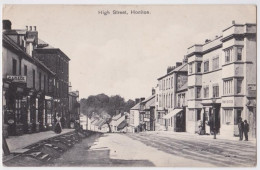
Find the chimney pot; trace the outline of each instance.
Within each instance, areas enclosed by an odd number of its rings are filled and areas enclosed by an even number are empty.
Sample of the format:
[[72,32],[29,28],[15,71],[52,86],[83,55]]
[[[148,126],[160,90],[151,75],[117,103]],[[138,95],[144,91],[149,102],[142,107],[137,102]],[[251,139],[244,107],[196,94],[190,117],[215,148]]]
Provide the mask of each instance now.
[[235,25],[235,20],[233,20],[232,23],[232,25]]
[[3,29],[6,30],[11,30],[11,26],[12,24],[10,20],[3,20],[2,23],[3,25]]
[[30,31],[32,31],[32,26],[30,26]]
[[36,26],[34,26],[34,31],[36,31]]
[[28,26],[26,26],[26,30],[28,31]]

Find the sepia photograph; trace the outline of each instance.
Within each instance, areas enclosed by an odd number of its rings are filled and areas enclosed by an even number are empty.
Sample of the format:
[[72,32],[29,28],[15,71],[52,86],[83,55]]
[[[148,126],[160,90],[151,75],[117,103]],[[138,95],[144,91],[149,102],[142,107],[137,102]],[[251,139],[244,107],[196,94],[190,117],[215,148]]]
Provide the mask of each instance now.
[[182,4],[154,5],[48,4],[2,4],[2,99],[2,167],[151,167],[194,168],[245,167],[255,168],[257,164],[257,20],[257,4]]

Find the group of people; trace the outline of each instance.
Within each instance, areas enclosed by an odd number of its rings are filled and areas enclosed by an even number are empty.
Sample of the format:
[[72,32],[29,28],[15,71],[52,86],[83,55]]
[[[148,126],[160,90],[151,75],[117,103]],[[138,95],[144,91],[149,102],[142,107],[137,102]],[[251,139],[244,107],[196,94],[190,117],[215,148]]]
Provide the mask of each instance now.
[[242,121],[242,118],[240,117],[238,122],[239,136],[239,140],[242,141],[243,139],[243,133],[245,137],[245,141],[248,141],[249,124],[248,125],[247,120]]

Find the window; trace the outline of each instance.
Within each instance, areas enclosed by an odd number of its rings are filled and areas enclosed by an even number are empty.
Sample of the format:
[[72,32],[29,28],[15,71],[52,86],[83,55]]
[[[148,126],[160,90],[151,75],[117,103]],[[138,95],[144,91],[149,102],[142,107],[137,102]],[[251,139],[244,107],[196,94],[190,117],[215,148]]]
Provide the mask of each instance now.
[[241,117],[242,113],[242,109],[235,109],[234,120],[234,125],[237,125],[240,117]]
[[27,76],[27,67],[28,66],[24,65],[24,76]]
[[41,90],[41,72],[39,72],[39,90]]
[[205,61],[204,64],[204,72],[208,72],[209,70],[209,61]]
[[192,67],[192,63],[190,63],[189,66],[189,73],[192,73],[193,72]]
[[201,71],[201,63],[199,61],[197,64],[197,73],[200,73]]
[[219,57],[217,57],[213,59],[213,70],[215,70],[219,68]]
[[229,94],[233,94],[233,80],[232,79],[230,80],[224,80],[223,87],[224,87],[223,90],[223,94],[225,95]]
[[209,96],[209,86],[205,86],[207,87],[204,87],[204,98],[208,98]]
[[214,85],[213,88],[213,98],[218,97],[219,97],[219,86],[218,85]]
[[16,75],[17,73],[17,60],[15,59],[13,59],[13,65],[12,66],[13,70],[12,68],[13,75]]
[[230,49],[225,50],[225,63],[228,63],[232,61],[232,52],[233,52],[232,48],[228,48]]
[[33,68],[33,88],[35,88],[35,70]]
[[197,87],[196,90],[196,98],[201,98],[201,87]]
[[171,88],[173,88],[173,76],[171,79]]
[[194,98],[194,87],[193,87],[189,89],[190,93],[190,98]]
[[201,120],[201,109],[197,109],[197,116],[196,117],[197,121],[200,120]]
[[177,106],[180,107],[181,105],[181,94],[178,94]]
[[242,49],[243,48],[239,47],[237,49],[237,60],[240,61],[242,60]]
[[222,123],[224,124],[228,124],[232,123],[232,114],[233,110],[231,109],[223,109]]
[[43,89],[45,93],[46,90],[46,75],[44,75],[44,82],[43,86],[44,84]]
[[236,93],[237,94],[241,94],[242,92],[242,79],[237,79]]

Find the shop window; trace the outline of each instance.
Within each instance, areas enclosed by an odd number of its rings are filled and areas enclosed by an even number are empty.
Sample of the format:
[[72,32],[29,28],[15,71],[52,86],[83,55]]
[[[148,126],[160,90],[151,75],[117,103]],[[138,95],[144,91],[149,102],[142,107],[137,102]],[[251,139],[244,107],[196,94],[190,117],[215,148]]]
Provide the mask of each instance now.
[[21,118],[22,120],[21,109],[21,100],[17,99],[19,100],[15,100],[15,107],[16,119],[16,123],[22,123]]
[[242,60],[242,47],[238,47],[237,50],[237,60],[240,61]]
[[234,125],[237,125],[239,121],[239,118],[243,117],[242,116],[242,109],[235,109],[234,120]]
[[208,98],[209,96],[209,87],[207,86],[205,87],[204,88],[204,98]]
[[194,87],[193,87],[189,89],[190,94],[190,98],[194,98]]
[[201,87],[196,87],[196,98],[201,98]]
[[219,57],[217,57],[213,59],[213,70],[215,70],[219,68]]
[[41,81],[42,83],[41,78],[41,72],[39,72],[39,90],[41,90],[41,86],[42,88],[41,84],[42,85]]
[[14,59],[12,61],[12,71],[13,75],[16,75],[17,73],[17,61],[18,60]]
[[219,97],[219,87],[220,86],[217,85],[213,86],[213,98]]
[[188,114],[189,112],[188,117],[189,122],[190,121],[194,121],[194,109],[189,109],[189,110]]
[[204,72],[208,72],[209,70],[209,61],[205,61],[204,64]]
[[197,117],[196,115],[197,121],[200,120],[201,120],[201,109],[197,109]]
[[225,124],[232,124],[232,117],[233,109],[223,109],[222,123]]

